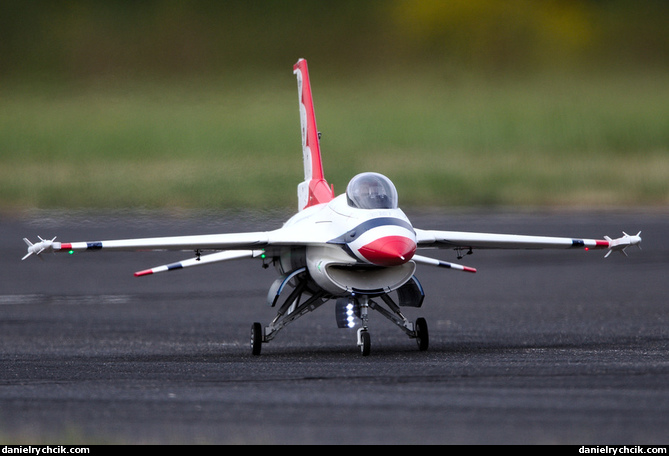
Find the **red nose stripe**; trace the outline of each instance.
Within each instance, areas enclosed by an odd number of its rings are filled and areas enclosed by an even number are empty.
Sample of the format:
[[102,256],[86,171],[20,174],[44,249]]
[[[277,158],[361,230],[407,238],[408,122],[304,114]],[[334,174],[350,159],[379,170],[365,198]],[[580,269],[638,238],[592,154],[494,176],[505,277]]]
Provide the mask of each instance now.
[[378,239],[362,247],[358,250],[361,255],[371,263],[381,266],[395,266],[403,264],[410,260],[413,256],[416,250],[416,245],[413,240],[402,236],[387,236]]

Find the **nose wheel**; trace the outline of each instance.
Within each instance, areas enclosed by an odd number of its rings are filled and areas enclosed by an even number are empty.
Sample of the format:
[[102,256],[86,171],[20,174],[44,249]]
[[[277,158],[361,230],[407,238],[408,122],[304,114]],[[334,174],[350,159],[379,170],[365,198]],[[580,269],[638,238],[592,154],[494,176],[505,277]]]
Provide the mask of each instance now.
[[365,328],[360,328],[358,331],[358,344],[362,356],[369,356],[371,349],[371,337],[368,330]]

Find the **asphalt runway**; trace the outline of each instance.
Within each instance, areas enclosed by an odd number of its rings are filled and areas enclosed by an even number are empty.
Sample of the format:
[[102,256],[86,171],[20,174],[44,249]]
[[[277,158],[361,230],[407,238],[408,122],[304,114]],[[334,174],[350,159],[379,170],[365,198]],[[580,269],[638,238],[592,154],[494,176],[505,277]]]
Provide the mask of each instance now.
[[367,358],[359,355],[354,330],[337,329],[331,306],[324,306],[287,327],[256,358],[250,354],[249,333],[252,322],[268,323],[276,313],[264,301],[277,272],[250,259],[135,278],[132,272],[190,257],[179,252],[60,254],[20,261],[26,250],[21,238],[54,237],[64,242],[162,235],[200,234],[278,228],[286,214],[130,213],[91,214],[46,212],[0,218],[0,443],[151,444],[541,444],[620,445],[669,443],[669,215],[655,211],[617,213],[511,212],[435,212],[410,214],[415,227],[592,238],[642,230],[643,250],[629,248],[629,258],[614,253],[605,260],[603,251],[479,251],[458,261],[452,251],[427,253],[478,268],[477,275],[421,266],[417,274],[427,293],[422,309],[405,309],[408,318],[425,317],[430,329],[430,349],[419,353],[415,342],[379,314],[371,314],[372,352]]

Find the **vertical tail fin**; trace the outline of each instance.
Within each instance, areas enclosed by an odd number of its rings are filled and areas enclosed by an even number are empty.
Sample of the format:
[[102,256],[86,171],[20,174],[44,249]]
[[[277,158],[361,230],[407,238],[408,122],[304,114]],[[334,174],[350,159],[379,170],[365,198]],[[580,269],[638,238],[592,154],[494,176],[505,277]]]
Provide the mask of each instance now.
[[325,203],[334,198],[334,191],[324,179],[319,140],[319,134],[317,128],[307,64],[305,59],[300,59],[293,67],[293,71],[297,78],[301,127],[304,168],[304,181],[298,185],[298,198],[299,210],[318,204]]

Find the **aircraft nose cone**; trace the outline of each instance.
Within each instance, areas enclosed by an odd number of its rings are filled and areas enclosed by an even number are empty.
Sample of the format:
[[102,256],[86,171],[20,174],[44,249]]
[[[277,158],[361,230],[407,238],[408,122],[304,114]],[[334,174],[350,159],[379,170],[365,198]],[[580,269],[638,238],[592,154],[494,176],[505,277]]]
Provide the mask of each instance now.
[[371,263],[381,266],[397,266],[407,262],[414,256],[416,249],[416,243],[412,239],[402,236],[386,236],[367,244],[359,249],[360,254]]

